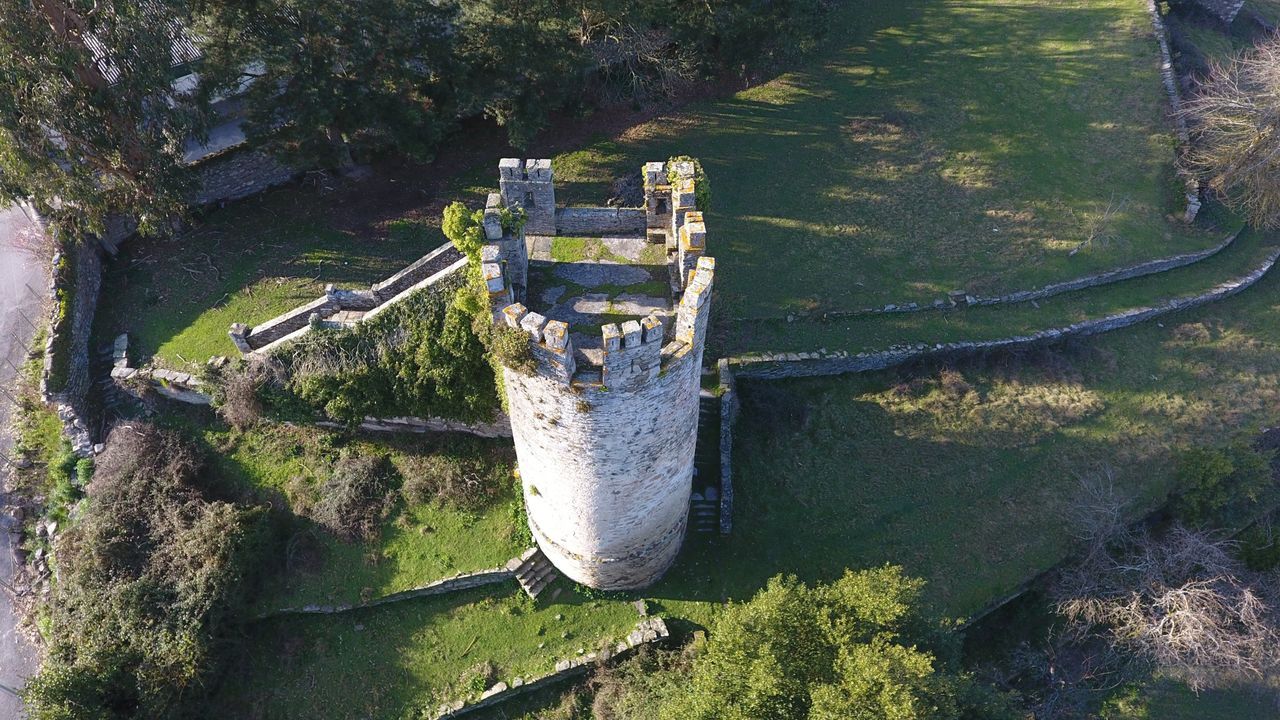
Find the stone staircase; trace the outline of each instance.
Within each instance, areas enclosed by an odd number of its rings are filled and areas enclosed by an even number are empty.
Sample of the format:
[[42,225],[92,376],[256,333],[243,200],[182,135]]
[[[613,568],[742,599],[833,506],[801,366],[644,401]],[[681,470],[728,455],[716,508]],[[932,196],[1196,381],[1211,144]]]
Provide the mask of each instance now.
[[719,466],[720,398],[704,389],[699,396],[699,427],[694,456],[695,473],[690,503],[690,527],[692,531],[702,533],[713,533],[718,531],[719,521]]
[[707,487],[704,493],[695,492],[691,495],[690,518],[690,529],[695,532],[704,533],[714,533],[718,531],[720,507],[718,490],[714,487]]
[[527,595],[535,600],[559,575],[549,560],[537,546],[527,550],[509,564],[509,568],[513,571],[518,582]]

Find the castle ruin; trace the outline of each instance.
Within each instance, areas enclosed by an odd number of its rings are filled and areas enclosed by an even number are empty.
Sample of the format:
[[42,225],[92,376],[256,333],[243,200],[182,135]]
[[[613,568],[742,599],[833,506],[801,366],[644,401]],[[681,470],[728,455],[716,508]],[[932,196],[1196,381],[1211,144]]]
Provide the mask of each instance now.
[[[503,379],[530,528],[539,547],[556,568],[575,581],[602,590],[640,589],[658,580],[674,561],[685,536],[693,477],[702,360],[715,268],[714,259],[705,255],[706,228],[697,206],[693,163],[646,163],[644,209],[555,208],[551,161],[503,159],[500,165],[501,192],[489,195],[484,222],[486,241],[480,258],[495,322],[527,333],[536,368],[532,373],[505,367]],[[548,262],[554,234],[568,226],[582,236],[597,221],[601,243],[621,254],[563,263]],[[655,285],[670,289],[661,299],[623,292],[610,298],[600,292],[563,302],[564,286],[578,287],[592,278],[634,277],[651,278],[637,285],[652,293]],[[503,230],[502,208],[524,208],[528,220],[522,230]],[[627,268],[624,256],[661,258],[647,267]],[[582,309],[604,308],[598,315],[581,314]],[[590,325],[592,316],[607,321]],[[531,253],[543,259],[531,264]]]

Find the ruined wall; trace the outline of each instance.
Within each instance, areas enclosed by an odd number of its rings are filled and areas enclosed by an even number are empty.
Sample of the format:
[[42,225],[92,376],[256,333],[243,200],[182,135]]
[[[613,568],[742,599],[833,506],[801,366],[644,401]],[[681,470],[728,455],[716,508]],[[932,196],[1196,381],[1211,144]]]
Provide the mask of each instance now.
[[647,226],[647,218],[645,209],[600,207],[575,207],[558,209],[555,214],[557,235],[566,236],[600,236],[613,235],[628,236],[644,234]]
[[500,178],[500,194],[507,208],[523,208],[527,214],[526,232],[535,235],[556,235],[555,200],[550,159],[532,159],[525,161],[513,158],[501,159],[499,166]]

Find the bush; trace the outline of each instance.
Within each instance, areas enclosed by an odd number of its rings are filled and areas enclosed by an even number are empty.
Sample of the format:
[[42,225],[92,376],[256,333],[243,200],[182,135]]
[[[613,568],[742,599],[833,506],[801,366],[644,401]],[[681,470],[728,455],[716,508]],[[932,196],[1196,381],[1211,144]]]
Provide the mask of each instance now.
[[380,524],[390,504],[392,487],[390,480],[392,473],[387,457],[349,456],[341,457],[334,465],[332,473],[320,489],[320,497],[312,511],[312,519],[346,541],[371,540],[377,536]]
[[219,375],[216,382],[215,405],[219,416],[231,426],[242,430],[254,425],[262,418],[265,408],[263,397],[272,390],[281,387],[283,376],[281,365],[272,359],[255,355],[239,361]]
[[709,180],[701,163],[697,158],[685,155],[670,157],[667,162],[668,172],[668,181],[674,185],[675,177],[674,164],[680,162],[690,162],[694,166],[695,200],[697,211],[705,213],[710,212],[711,196],[711,189]]
[[82,520],[61,535],[55,549],[59,573],[49,611],[50,641],[44,666],[22,693],[32,720],[76,718],[188,718],[198,710],[204,688],[224,659],[219,645],[232,635],[242,609],[246,579],[254,566],[257,531],[263,527],[263,513],[206,498],[202,492],[203,456],[176,436],[147,425],[135,424],[114,430],[93,474],[89,503]]
[[1177,476],[1178,493],[1172,498],[1172,509],[1176,517],[1188,524],[1198,526],[1213,524],[1228,525],[1248,521],[1264,496],[1274,493],[1275,487],[1267,457],[1247,446],[1234,445],[1223,449],[1194,449],[1184,452],[1178,461]]
[[510,471],[505,464],[497,463],[485,458],[462,458],[441,454],[415,457],[405,462],[401,470],[405,478],[401,492],[408,503],[419,506],[436,500],[464,509],[476,509],[484,506],[502,494]]
[[1015,717],[1004,698],[985,691],[957,669],[957,639],[918,610],[921,581],[904,576],[899,568],[888,567],[848,573],[832,584],[809,587],[792,578],[774,577],[750,602],[728,606],[715,620],[705,651],[695,659],[689,679],[661,701],[658,715],[665,720],[747,720],[805,718],[855,719],[980,718]]

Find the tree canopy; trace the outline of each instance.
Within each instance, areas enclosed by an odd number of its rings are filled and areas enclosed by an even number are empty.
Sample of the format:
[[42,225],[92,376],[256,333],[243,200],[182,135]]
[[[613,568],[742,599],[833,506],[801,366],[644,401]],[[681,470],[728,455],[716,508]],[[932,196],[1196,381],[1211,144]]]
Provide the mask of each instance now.
[[190,43],[184,29],[190,14],[185,0],[17,0],[0,4],[0,202],[33,197],[54,222],[68,230],[100,232],[107,217],[124,214],[138,219],[144,229],[152,229],[185,209],[190,181],[182,166],[183,143],[205,131],[207,115],[195,97],[174,89],[172,69]]
[[714,622],[705,651],[694,660],[692,677],[660,707],[662,720],[791,720],[799,718],[830,720],[928,720],[1011,717],[1001,698],[985,690],[956,668],[955,640],[921,613],[918,600],[923,581],[906,577],[898,567],[848,572],[830,585],[807,586],[793,578],[775,577],[749,602],[730,606]]

